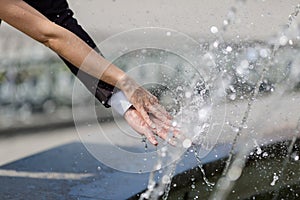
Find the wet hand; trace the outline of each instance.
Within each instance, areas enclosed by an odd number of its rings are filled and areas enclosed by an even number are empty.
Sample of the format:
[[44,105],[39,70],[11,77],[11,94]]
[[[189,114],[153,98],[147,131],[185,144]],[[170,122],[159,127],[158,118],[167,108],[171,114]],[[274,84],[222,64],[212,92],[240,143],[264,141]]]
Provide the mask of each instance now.
[[156,123],[158,123],[150,119],[150,115],[152,115],[154,120],[155,118],[165,124],[171,124],[172,117],[170,116],[163,106],[160,105],[158,99],[153,95],[142,87],[137,84],[134,80],[127,76],[121,80],[119,81],[118,86],[124,93],[134,107],[139,113],[142,118],[147,124],[150,128],[155,129],[156,127]]
[[156,136],[158,136],[163,139],[168,141],[171,145],[176,145],[175,141],[175,137],[179,135],[179,131],[176,129],[170,126],[170,124],[163,123],[162,121],[153,116],[153,115],[149,116],[149,119],[152,120],[155,125],[156,128],[154,128],[150,127],[139,112],[134,108],[129,108],[124,115],[124,117],[127,122],[134,130],[140,134],[145,136],[148,139],[150,143],[156,146],[158,143]]

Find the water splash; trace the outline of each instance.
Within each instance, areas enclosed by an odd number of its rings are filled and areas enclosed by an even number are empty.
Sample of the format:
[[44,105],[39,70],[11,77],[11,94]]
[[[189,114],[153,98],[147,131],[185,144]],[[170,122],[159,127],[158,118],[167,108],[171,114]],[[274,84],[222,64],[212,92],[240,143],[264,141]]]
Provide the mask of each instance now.
[[[184,147],[180,146],[179,145],[175,152],[169,151],[169,148],[173,148],[166,143],[168,142],[164,142],[164,146],[159,150],[157,151],[158,157],[157,161],[153,169],[150,173],[147,189],[144,193],[141,194],[139,200],[148,199],[156,200],[160,198],[165,199],[167,199],[171,186],[171,182],[174,175],[177,164],[180,159],[175,161],[171,164],[170,165],[163,168],[162,168],[165,158],[169,156],[170,157],[174,156],[174,157],[178,156],[174,154],[182,153],[181,152]],[[165,140],[167,141],[171,138],[173,134],[169,134],[168,138]]]
[[271,186],[275,186],[276,182],[276,180],[277,182],[279,178],[277,174],[275,172],[273,178],[273,179],[271,183],[270,184]]
[[[207,145],[208,149],[211,147],[208,140],[208,130],[215,124],[211,124],[212,107],[205,103],[207,99],[196,100],[193,91],[188,91],[183,94],[182,101],[186,101],[177,113],[178,114],[186,117],[187,125],[183,124],[178,120],[179,126],[185,128],[183,132],[191,134],[193,150],[205,183],[211,189],[215,186],[215,191],[210,199],[222,199],[226,198],[237,181],[241,176],[247,160],[247,156],[254,146],[256,149],[256,154],[264,158],[269,156],[268,152],[263,152],[258,141],[260,141],[255,139],[255,131],[249,131],[250,128],[248,123],[249,117],[256,102],[262,95],[263,90],[265,97],[269,94],[281,98],[289,88],[294,88],[299,81],[299,72],[295,73],[291,73],[291,71],[278,70],[276,78],[272,80],[270,74],[275,75],[274,70],[280,63],[282,47],[294,46],[294,33],[298,28],[294,21],[299,12],[299,5],[289,18],[288,25],[272,39],[268,43],[242,44],[237,45],[231,44],[226,44],[222,36],[235,21],[238,8],[234,7],[229,10],[228,18],[224,20],[223,27],[211,26],[211,32],[217,37],[208,47],[208,51],[203,57],[204,63],[211,68],[210,74],[211,80],[206,80],[203,92],[209,91],[209,97],[214,96],[219,98],[226,97],[231,101],[247,100],[245,109],[239,121],[225,123],[231,127],[234,136],[231,141],[232,145],[226,165],[221,177],[216,184],[209,181],[207,177],[201,161],[201,157],[197,148],[202,149]],[[160,189],[157,185],[152,193],[148,193],[147,198],[157,198],[164,193],[168,196],[170,187],[170,180],[173,175],[169,169],[168,173],[163,173],[161,180],[163,186]],[[247,143],[246,147],[236,153],[238,142],[242,135]],[[290,68],[287,70],[294,70],[298,62],[287,62],[281,66]],[[281,181],[281,174],[276,173],[273,178],[272,184],[276,184]],[[182,145],[187,148],[191,145],[190,141]],[[276,84],[288,79],[288,84]],[[280,102],[274,102],[272,107],[276,108],[276,104]],[[153,182],[149,182],[149,186],[153,186]],[[296,136],[291,143],[295,143]],[[220,100],[217,104],[225,102]],[[178,90],[184,90],[184,88],[178,88]],[[217,86],[222,86],[221,90]],[[246,1],[238,1],[244,3]]]
[[[253,105],[258,96],[261,84],[262,84],[265,76],[268,71],[270,66],[274,65],[275,56],[280,46],[284,46],[287,43],[288,39],[286,36],[282,37],[282,33],[287,32],[296,16],[298,15],[299,11],[299,6],[297,6],[295,11],[290,15],[288,23],[288,27],[283,30],[279,35],[278,43],[275,44],[272,50],[270,58],[267,65],[265,65],[259,78],[249,99],[246,110],[240,123],[238,127],[238,130],[232,142],[232,146],[223,172],[222,174],[222,178],[219,179],[215,193],[211,197],[211,199],[222,199],[226,197],[233,186],[235,182],[240,176],[243,169],[245,165],[246,160],[248,151],[244,149],[239,152],[236,157],[232,164],[235,149],[237,144],[238,138],[242,135],[243,128],[246,124]],[[274,178],[272,184],[274,184],[278,179],[278,175],[277,178]]]
[[[295,132],[294,136],[293,136],[287,151],[287,153],[282,165],[279,175],[277,176],[277,180],[280,179],[284,180],[285,179],[285,175],[284,173],[286,169],[288,162],[290,161],[293,149],[294,146],[297,139],[297,135],[299,135],[300,129],[300,117],[298,120],[297,127],[295,128]],[[276,200],[278,198],[279,194],[279,190],[276,190],[276,191],[273,197],[273,200]]]
[[215,184],[215,183],[210,182],[207,177],[204,169],[203,166],[201,159],[198,155],[197,149],[194,147],[193,146],[194,154],[194,155],[198,163],[198,166],[202,174],[203,179],[206,185],[212,189]]
[[294,12],[291,13],[288,18],[288,23],[287,24],[288,28],[295,22],[296,18],[298,15],[300,11],[300,5],[299,3],[296,7],[295,5],[295,9]]

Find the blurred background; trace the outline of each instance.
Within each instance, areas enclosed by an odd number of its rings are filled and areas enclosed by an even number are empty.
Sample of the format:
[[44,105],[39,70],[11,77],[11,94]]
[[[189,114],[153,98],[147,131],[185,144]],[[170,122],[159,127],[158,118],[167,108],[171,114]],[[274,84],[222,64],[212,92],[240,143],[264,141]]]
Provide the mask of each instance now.
[[[28,127],[38,127],[52,123],[72,125],[71,102],[74,77],[54,53],[45,47],[37,43],[23,34],[3,23],[0,30],[1,35],[0,42],[0,110],[1,114],[0,123],[0,132]],[[192,0],[188,2],[178,1],[144,1],[130,0],[126,1],[110,0],[97,1],[93,0],[84,2],[75,0],[68,2],[79,22],[98,44],[111,36],[134,28],[147,27],[160,27],[174,29],[190,36],[200,43],[212,41],[215,36],[209,31],[212,26],[221,27],[229,9],[239,2],[228,0],[222,3],[216,0],[206,0],[200,1]],[[248,42],[266,42],[286,24],[288,17],[295,6],[296,1],[292,0],[284,1],[258,0],[254,1],[247,1],[244,6],[240,6],[236,22],[222,35],[227,41],[236,44]],[[84,105],[88,97],[82,96],[77,103],[79,107]],[[102,109],[104,119],[111,115],[106,109]],[[125,59],[124,64],[130,65]]]

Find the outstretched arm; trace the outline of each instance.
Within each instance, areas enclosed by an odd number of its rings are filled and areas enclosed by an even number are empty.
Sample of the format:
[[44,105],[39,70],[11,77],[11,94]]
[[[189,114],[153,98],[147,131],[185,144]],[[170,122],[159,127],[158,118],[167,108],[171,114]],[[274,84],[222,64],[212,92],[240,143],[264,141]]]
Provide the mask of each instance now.
[[124,72],[100,56],[73,33],[53,23],[22,0],[0,0],[0,18],[19,30],[50,48],[76,66],[81,66],[81,70],[82,70],[97,78],[102,80],[112,85],[116,85],[117,82],[126,76]]
[[170,117],[161,105],[159,105],[157,98],[141,87],[121,70],[106,60],[91,48],[73,33],[53,23],[37,11],[22,0],[0,0],[0,19],[2,19],[14,27],[47,46],[74,65],[78,67],[79,65],[81,70],[105,82],[121,89],[133,105],[141,115],[141,116],[150,127],[155,128],[155,124],[149,117],[148,112],[164,123],[170,123]]

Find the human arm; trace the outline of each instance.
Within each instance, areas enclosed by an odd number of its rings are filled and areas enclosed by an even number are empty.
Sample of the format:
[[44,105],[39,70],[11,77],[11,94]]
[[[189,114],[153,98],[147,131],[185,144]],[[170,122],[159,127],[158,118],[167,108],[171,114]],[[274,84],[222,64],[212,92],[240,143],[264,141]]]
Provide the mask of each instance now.
[[0,18],[21,31],[38,41],[46,45],[75,66],[81,66],[81,70],[111,85],[119,87],[134,106],[138,110],[145,121],[152,127],[156,126],[151,120],[148,113],[151,113],[162,121],[171,119],[170,118],[162,107],[158,104],[158,100],[146,90],[138,85],[134,80],[129,77],[121,70],[102,57],[95,51],[93,50],[79,38],[69,31],[53,23],[37,11],[35,10],[23,1],[19,0],[0,0]]
[[36,40],[42,43],[76,66],[81,66],[80,69],[95,77],[104,81],[114,86],[122,77],[127,75],[124,72],[100,56],[85,43],[73,33],[52,22],[45,17],[22,0],[0,0],[0,18],[9,24]]

